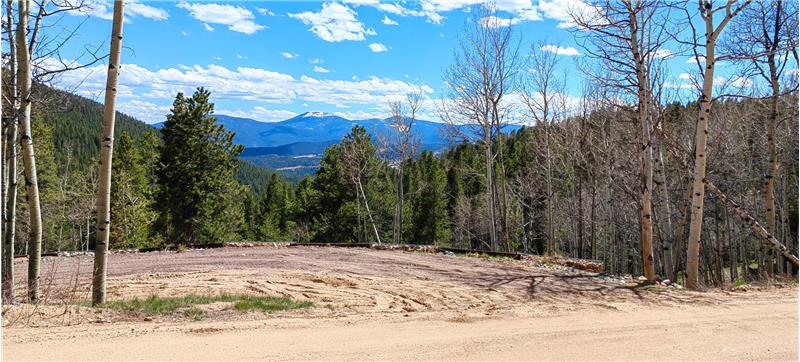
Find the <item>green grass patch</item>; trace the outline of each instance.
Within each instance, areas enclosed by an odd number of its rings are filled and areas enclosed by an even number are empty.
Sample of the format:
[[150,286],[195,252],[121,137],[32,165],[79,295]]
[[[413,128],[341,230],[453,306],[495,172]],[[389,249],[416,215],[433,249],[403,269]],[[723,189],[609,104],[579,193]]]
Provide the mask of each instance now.
[[268,297],[244,296],[239,300],[234,302],[234,309],[241,311],[246,311],[255,309],[267,312],[305,308],[311,307],[312,303],[308,301],[297,302],[285,297]]
[[[107,302],[99,307],[115,310],[135,312],[139,312],[150,315],[163,314],[173,314],[177,309],[218,302],[233,303],[233,308],[238,311],[245,311],[255,309],[267,312],[305,308],[311,307],[313,303],[306,301],[299,302],[285,297],[269,296],[259,296],[240,294],[221,294],[217,295],[190,295],[179,297],[159,297],[154,295],[144,299],[136,298]],[[206,312],[196,308],[190,308],[183,312],[185,316],[197,320],[205,318]]]

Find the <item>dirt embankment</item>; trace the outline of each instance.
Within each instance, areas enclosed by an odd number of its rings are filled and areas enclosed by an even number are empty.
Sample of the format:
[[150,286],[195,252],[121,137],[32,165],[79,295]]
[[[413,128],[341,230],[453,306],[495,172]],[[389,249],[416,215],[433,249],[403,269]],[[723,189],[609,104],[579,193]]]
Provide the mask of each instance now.
[[[314,302],[314,309],[268,314],[211,313],[206,321],[196,322],[177,316],[156,317],[146,323],[140,316],[81,308],[44,307],[39,314],[17,307],[3,314],[4,330],[3,341],[4,359],[220,359],[636,359],[748,359],[797,360],[797,288],[741,293],[720,292],[696,293],[660,287],[644,287],[565,268],[543,268],[505,259],[489,260],[446,255],[363,249],[315,247],[235,248],[113,255],[109,263],[109,299],[193,294],[240,293],[279,295]],[[87,297],[92,259],[87,256],[45,258],[43,270],[49,294],[55,298],[66,294]],[[24,260],[17,264],[18,282],[24,283]],[[58,318],[44,318],[60,308],[65,309]]]

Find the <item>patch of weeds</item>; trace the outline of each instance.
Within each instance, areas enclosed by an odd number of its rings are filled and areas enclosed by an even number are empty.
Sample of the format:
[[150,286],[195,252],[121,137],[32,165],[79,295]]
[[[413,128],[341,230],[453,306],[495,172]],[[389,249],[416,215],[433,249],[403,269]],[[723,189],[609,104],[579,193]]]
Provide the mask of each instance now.
[[178,244],[176,248],[176,253],[180,253],[185,252],[188,250],[187,246],[183,244]]
[[741,286],[746,284],[746,281],[742,278],[738,278],[734,281],[733,286],[736,287]]
[[246,311],[254,309],[260,310],[264,312],[269,312],[281,310],[288,310],[312,307],[312,303],[308,301],[297,302],[285,297],[259,296],[242,296],[244,297],[234,303],[234,308],[238,311]]
[[201,309],[192,307],[193,308],[186,309],[183,314],[187,317],[192,319],[196,321],[200,321],[206,318],[207,314],[206,311]]
[[[160,297],[153,295],[145,299],[135,298],[123,300],[109,301],[99,307],[123,311],[144,313],[149,315],[174,313],[177,309],[187,307],[218,302],[233,303],[233,307],[238,311],[244,311],[255,309],[267,312],[311,307],[313,303],[306,301],[299,302],[285,297],[269,296],[257,296],[241,294],[222,294],[218,295],[190,295],[179,297]],[[205,318],[206,312],[196,308],[189,308],[183,314],[197,320]]]

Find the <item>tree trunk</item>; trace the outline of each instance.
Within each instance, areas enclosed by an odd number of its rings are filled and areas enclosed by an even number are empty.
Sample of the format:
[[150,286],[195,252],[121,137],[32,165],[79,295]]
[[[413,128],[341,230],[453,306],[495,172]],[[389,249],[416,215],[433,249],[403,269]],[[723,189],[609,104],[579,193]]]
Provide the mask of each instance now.
[[[666,169],[663,156],[661,142],[656,142],[654,149],[654,184],[657,189],[656,191],[659,197],[659,205],[660,213],[659,217],[661,242],[662,246],[662,261],[665,275],[674,282],[675,266],[673,262],[673,244],[675,241],[675,233],[673,227],[669,192],[667,188]],[[658,141],[658,137],[654,137],[654,141]]]
[[106,299],[106,277],[107,257],[111,223],[110,217],[111,181],[114,130],[115,126],[115,104],[120,63],[123,23],[123,0],[114,1],[114,11],[111,38],[111,47],[108,68],[104,108],[104,116],[100,154],[100,162],[97,205],[97,235],[93,273],[92,304],[97,305],[105,303]]
[[652,216],[651,193],[653,182],[652,159],[652,150],[649,107],[650,100],[649,95],[649,85],[647,71],[642,52],[643,47],[639,40],[640,25],[637,18],[637,12],[629,8],[630,46],[635,63],[638,88],[638,117],[639,123],[638,152],[640,175],[640,185],[641,201],[640,205],[642,258],[643,273],[649,282],[655,282],[655,276],[652,237],[653,232],[652,223]]
[[493,251],[497,251],[498,244],[496,208],[495,209],[496,199],[493,176],[493,153],[491,145],[491,126],[485,128],[486,135],[484,136],[485,146],[486,168],[487,205],[489,211],[490,221],[490,247]]
[[378,244],[382,244],[378,230],[373,218],[371,211],[368,204],[367,198],[363,189],[360,179],[357,182],[358,187],[364,200],[365,207],[376,238]]
[[710,14],[706,21],[707,42],[706,47],[706,70],[704,76],[702,92],[700,99],[700,106],[695,135],[695,157],[693,177],[691,211],[686,268],[687,272],[687,288],[695,290],[700,288],[698,271],[699,263],[700,240],[703,222],[703,213],[705,190],[706,164],[706,150],[708,131],[708,124],[710,116],[715,64],[715,39],[713,35],[713,22]]
[[9,57],[9,87],[7,91],[11,105],[11,109],[6,120],[7,124],[5,145],[3,151],[5,151],[3,162],[4,179],[3,192],[4,198],[3,209],[3,226],[4,230],[2,248],[2,300],[4,304],[14,304],[14,268],[13,264],[16,223],[16,206],[18,185],[17,152],[16,144],[17,135],[19,107],[17,89],[17,71],[15,43],[13,39],[13,0],[8,0],[6,4],[6,30],[8,35]]
[[24,171],[26,191],[30,222],[30,240],[28,272],[28,301],[37,302],[39,298],[39,281],[42,240],[42,233],[41,212],[34,149],[31,126],[32,80],[31,62],[27,35],[30,0],[18,0],[18,7],[19,17],[16,36],[16,49],[18,65],[18,72],[17,77],[19,82],[20,96],[21,135],[20,142]]
[[755,234],[761,238],[763,243],[767,244],[771,248],[778,251],[782,255],[787,258],[794,267],[798,267],[798,258],[794,255],[779,241],[741,207],[736,203],[725,196],[714,184],[707,180],[706,186],[718,199],[732,208],[742,221],[742,222],[750,227],[754,234]]
[[[767,58],[769,67],[771,84],[772,95],[769,102],[770,105],[768,118],[766,124],[768,168],[764,178],[764,204],[766,215],[766,227],[768,232],[773,235],[776,235],[776,210],[774,190],[775,180],[777,176],[777,159],[776,142],[775,138],[776,134],[776,127],[778,115],[778,103],[780,92],[778,81],[777,68],[775,63],[774,54],[770,54]],[[772,251],[768,251],[766,257],[766,271],[771,277],[775,271]]]

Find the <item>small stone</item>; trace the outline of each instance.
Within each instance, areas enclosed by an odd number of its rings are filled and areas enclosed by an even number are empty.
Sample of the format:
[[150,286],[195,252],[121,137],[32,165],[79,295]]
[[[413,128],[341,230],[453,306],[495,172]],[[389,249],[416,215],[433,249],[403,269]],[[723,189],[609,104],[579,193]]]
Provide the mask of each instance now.
[[143,320],[148,322],[153,320],[153,318],[149,316],[147,316],[143,318]]
[[670,280],[668,279],[666,279],[663,281],[661,282],[665,285],[669,285],[672,284]]

